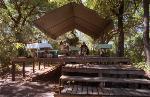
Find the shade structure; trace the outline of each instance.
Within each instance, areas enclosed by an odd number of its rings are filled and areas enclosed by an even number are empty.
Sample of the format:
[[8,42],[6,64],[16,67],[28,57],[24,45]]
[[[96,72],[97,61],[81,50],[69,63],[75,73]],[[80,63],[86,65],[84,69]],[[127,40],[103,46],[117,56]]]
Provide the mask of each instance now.
[[37,27],[48,35],[52,38],[55,39],[59,36],[71,30],[76,29],[77,29],[86,34],[90,36],[95,39],[99,38],[101,34],[105,34],[104,33],[109,31],[113,28],[113,24],[112,20],[105,19],[100,16],[94,11],[86,7],[81,4],[78,4],[73,2],[71,3],[70,3],[54,10],[47,13],[38,19],[34,21],[35,26]]
[[52,49],[52,45],[47,43],[34,43],[30,44],[27,44],[27,47],[25,48],[30,49],[38,49],[47,48]]

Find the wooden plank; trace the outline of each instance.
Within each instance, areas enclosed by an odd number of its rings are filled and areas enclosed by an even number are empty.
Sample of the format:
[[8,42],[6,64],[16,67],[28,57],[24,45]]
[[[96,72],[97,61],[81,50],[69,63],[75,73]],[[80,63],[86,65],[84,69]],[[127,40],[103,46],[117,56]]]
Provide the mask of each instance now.
[[101,95],[106,95],[110,96],[107,91],[106,88],[102,88],[100,87],[102,92],[104,93]]
[[67,64],[68,67],[72,67],[72,64]]
[[124,95],[124,92],[119,88],[112,89],[111,87],[111,89],[114,96],[115,95]]
[[76,94],[78,90],[78,89],[77,85],[73,85],[73,87],[72,94]]
[[97,87],[92,87],[93,95],[98,95],[98,92]]
[[82,66],[82,64],[79,64],[79,68],[78,68],[79,70]]
[[[150,89],[146,90],[142,89],[144,90],[140,89],[136,89],[135,91],[136,92],[131,94],[135,95],[134,94],[138,95],[147,96],[149,95],[150,97]],[[129,89],[129,91],[130,91],[130,90]]]
[[[94,95],[90,96],[92,95],[76,95],[64,94],[54,94],[54,97],[106,97],[106,96],[102,96]],[[107,96],[107,97],[108,97],[109,96]]]
[[[135,89],[133,89],[129,91],[129,89],[121,88],[121,90],[123,93],[123,95],[128,96],[129,95],[130,96],[136,96],[134,95],[139,96],[139,92],[138,95],[135,91]],[[132,95],[131,92],[135,94]],[[141,93],[140,92],[140,94],[141,94]]]
[[76,65],[74,64],[73,63],[71,68],[75,68],[76,70]]
[[82,86],[82,94],[83,94],[87,95],[88,93],[88,87],[86,86]]
[[83,63],[87,62],[85,63],[98,63],[99,62],[107,64],[110,63],[128,63],[129,64],[130,63],[130,59],[128,58],[113,57],[93,57],[95,56],[91,57],[87,57],[83,56],[85,57],[68,57],[64,58],[66,62],[72,62]]
[[[120,88],[104,88],[98,87],[98,88],[96,87],[91,87],[83,86],[83,88],[82,90],[82,86],[78,85],[77,84],[78,91],[74,94],[72,91],[72,87],[71,85],[69,86],[68,84],[67,88],[65,85],[64,88],[61,93],[64,94],[69,94],[78,95],[77,97],[79,96],[84,97],[84,95],[86,95],[85,97],[88,95],[92,95],[92,97],[98,96],[99,97],[103,96],[103,97],[107,96],[106,97],[110,96],[108,97],[150,97],[150,90],[142,89],[136,89]],[[97,88],[98,92],[97,90],[98,94],[94,94],[94,92],[96,88]],[[66,92],[70,89],[71,92]],[[66,97],[72,97],[72,95],[68,96]]]
[[69,86],[68,85],[64,85],[64,87],[61,92],[62,93],[67,93],[68,88]]
[[82,94],[83,89],[81,85],[77,85],[77,94]]
[[68,89],[67,89],[66,93],[71,94],[72,94],[73,86],[74,85],[68,85]]
[[79,64],[75,64],[75,67],[76,69],[79,68]]
[[146,79],[133,79],[129,78],[131,79],[125,78],[114,78],[100,77],[90,77],[76,76],[71,76],[63,75],[59,78],[63,81],[67,81],[68,80],[72,81],[87,82],[105,82],[120,83],[130,83],[145,84],[150,84],[150,80]]
[[83,66],[82,69],[80,65],[80,68],[70,68],[66,67],[66,66],[62,68],[62,72],[79,72],[83,73],[81,72],[86,73],[100,73],[98,72],[104,73],[119,74],[130,74],[141,75],[145,75],[145,72],[142,70],[138,70],[134,68],[131,67],[133,66],[126,68],[118,66],[114,66],[110,65],[109,66],[99,65],[93,65],[89,67],[88,64],[87,66]]
[[93,94],[92,87],[90,86],[88,86],[88,94],[91,95]]
[[88,82],[99,82],[99,77],[90,77],[76,76],[69,76],[63,75],[59,78],[63,81],[65,81],[69,80],[74,81],[78,81],[83,82],[81,81]]
[[123,92],[122,93],[121,95],[129,96],[133,96],[133,97],[135,96],[138,97],[136,96],[141,97],[150,97],[150,90],[142,89],[132,89],[124,88],[119,89]]
[[103,95],[103,93],[102,88],[98,87],[97,89],[98,91],[98,95]]
[[106,95],[110,95],[110,96],[114,95],[114,94],[111,88],[105,88],[104,91],[108,94]]

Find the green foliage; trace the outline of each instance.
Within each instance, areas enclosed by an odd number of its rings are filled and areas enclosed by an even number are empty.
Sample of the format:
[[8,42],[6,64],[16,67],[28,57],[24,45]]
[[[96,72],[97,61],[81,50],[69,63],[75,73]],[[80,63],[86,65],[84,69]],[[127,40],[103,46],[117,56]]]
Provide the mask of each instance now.
[[17,52],[17,57],[28,57],[28,53],[26,49],[24,44],[18,43],[16,43],[15,47],[17,48],[18,54]]
[[[112,41],[112,38],[116,36],[119,37],[117,36],[118,32],[117,34],[119,28],[117,27],[118,23],[118,19],[120,3],[121,0],[87,0],[86,4],[89,8],[93,9],[102,16],[107,19],[111,18],[112,19],[114,23],[114,27],[113,31],[103,34],[106,36],[110,36],[111,37],[107,37],[99,36],[103,39],[101,40],[100,38],[100,41],[104,40],[108,38],[107,44],[111,39]],[[123,16],[124,30],[123,28],[125,35],[128,35],[133,34],[129,32],[134,32],[132,30],[137,30],[137,27],[142,23],[142,19],[141,15],[142,11],[141,6],[141,0],[123,0],[124,2],[124,11]],[[134,31],[136,32],[138,31]]]
[[77,36],[75,31],[72,31],[70,35],[70,37],[66,37],[66,42],[69,43],[70,46],[77,46],[79,43],[79,38]]
[[51,10],[57,7],[57,3],[55,2],[50,2],[50,3],[46,0],[3,0],[5,1],[4,8],[0,8],[0,47],[0,68],[5,68],[6,72],[8,70],[9,72],[9,66],[10,68],[11,61],[14,57],[21,56],[27,56],[27,53],[23,45],[21,48],[21,46],[17,47],[16,44],[16,43],[20,42],[21,43],[26,43],[30,40],[37,40],[39,35],[43,36],[40,34],[42,33],[35,34],[37,31],[34,26],[33,23],[34,20],[41,15],[42,15],[49,10]]
[[142,70],[150,72],[150,65],[146,64],[146,62],[141,62],[137,63],[132,64],[137,68],[142,69]]
[[52,2],[57,2],[58,6],[62,6],[68,3],[73,2],[79,3],[83,3],[82,0],[49,0],[49,2],[54,1]]
[[[55,41],[54,41],[46,36],[40,31],[33,26],[33,21],[35,20],[48,11],[50,11],[58,7],[59,6],[61,6],[70,2],[83,3],[85,6],[90,8],[94,10],[102,16],[103,18],[108,19],[112,19],[114,23],[114,28],[111,32],[107,33],[105,33],[105,36],[101,38],[103,39],[102,43],[108,43],[109,41],[113,41],[117,47],[117,38],[113,39],[113,37],[118,37],[117,33],[118,31],[117,25],[117,21],[118,9],[120,5],[119,0],[85,0],[85,2],[80,2],[84,0],[4,0],[5,2],[5,8],[0,8],[0,60],[1,64],[0,68],[3,67],[9,68],[10,62],[11,59],[17,56],[22,56],[26,55],[25,49],[24,46],[21,46],[17,47],[15,43],[19,42],[22,43],[26,43],[29,41],[36,41],[40,40],[44,38],[49,40],[56,50],[58,47],[58,42],[61,40]],[[125,47],[125,56],[131,58],[132,61],[139,64],[140,68],[144,68],[142,64],[146,64],[144,63],[139,63],[144,61],[143,50],[142,34],[141,33],[137,33],[142,26],[142,21],[143,23],[142,17],[143,11],[141,1],[143,0],[124,0],[124,7],[125,7],[123,20],[124,24],[125,40],[126,38]],[[69,33],[69,35],[65,35],[62,39],[68,41],[69,44],[74,46],[78,44],[80,40],[84,41],[88,44],[90,49],[93,49],[93,44],[94,44],[93,40],[87,39],[86,40],[87,36],[78,38],[75,33]],[[114,54],[116,47],[114,47],[113,51],[110,52]]]
[[126,39],[125,53],[126,57],[128,57],[133,61],[131,62],[138,63],[144,61],[144,54],[143,56],[144,52],[144,47],[143,42],[142,33],[138,33],[133,36],[128,37],[127,41]]

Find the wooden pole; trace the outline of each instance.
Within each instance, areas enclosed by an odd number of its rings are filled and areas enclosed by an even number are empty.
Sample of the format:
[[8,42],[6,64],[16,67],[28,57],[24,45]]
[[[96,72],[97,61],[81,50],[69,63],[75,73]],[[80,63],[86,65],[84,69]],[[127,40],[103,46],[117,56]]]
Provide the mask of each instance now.
[[23,73],[23,77],[25,77],[25,62],[23,62],[23,68],[22,69]]
[[15,63],[12,62],[12,81],[15,81],[15,70],[16,68]]
[[35,62],[34,61],[32,66],[33,68],[33,73],[35,73]]
[[39,71],[40,69],[41,61],[40,63],[39,61]]

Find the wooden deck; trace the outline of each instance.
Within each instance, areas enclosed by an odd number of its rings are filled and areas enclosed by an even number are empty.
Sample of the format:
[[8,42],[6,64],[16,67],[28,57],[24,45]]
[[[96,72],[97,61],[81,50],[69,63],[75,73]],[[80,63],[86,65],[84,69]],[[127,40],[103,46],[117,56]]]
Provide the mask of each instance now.
[[62,89],[61,94],[56,94],[55,97],[150,97],[150,90],[142,89],[136,89],[120,88],[103,88],[91,86],[74,85],[65,85],[63,91]]

